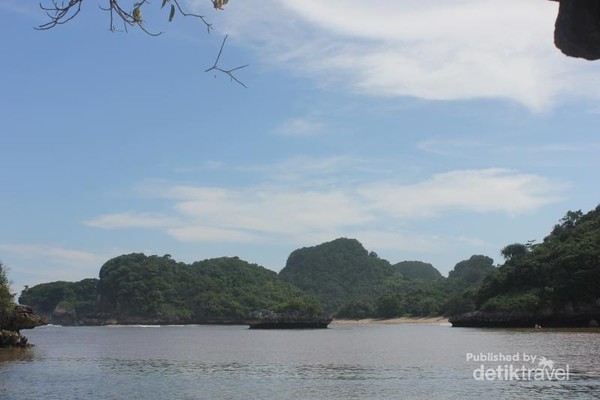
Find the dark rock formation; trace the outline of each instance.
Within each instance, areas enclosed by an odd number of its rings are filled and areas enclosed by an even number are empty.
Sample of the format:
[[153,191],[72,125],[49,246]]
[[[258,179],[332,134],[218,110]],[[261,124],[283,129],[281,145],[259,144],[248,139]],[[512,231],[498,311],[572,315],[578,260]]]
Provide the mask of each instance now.
[[10,312],[6,312],[0,311],[0,347],[25,347],[29,346],[27,338],[20,334],[20,329],[32,329],[38,326],[46,325],[48,323],[46,319],[34,314],[30,306],[18,305]]
[[251,329],[307,329],[326,328],[332,320],[332,317],[326,314],[318,313],[319,314],[302,311],[289,311],[285,312],[259,311],[251,314],[247,322]]
[[582,58],[589,60],[596,60],[600,58],[600,2],[597,0],[560,0],[559,11],[555,26],[554,40],[556,47],[568,56]]
[[5,330],[0,330],[0,348],[13,347],[29,347],[28,341],[27,337],[23,336],[17,331]]
[[493,312],[479,311],[472,312],[451,317],[449,320],[453,327],[498,327],[502,328],[523,327],[528,327],[533,328],[537,326],[546,327],[597,327],[600,320],[600,309],[597,307],[586,307],[576,310],[567,306],[565,309],[559,312],[552,312],[548,310],[535,313],[531,312],[513,311],[497,311]]

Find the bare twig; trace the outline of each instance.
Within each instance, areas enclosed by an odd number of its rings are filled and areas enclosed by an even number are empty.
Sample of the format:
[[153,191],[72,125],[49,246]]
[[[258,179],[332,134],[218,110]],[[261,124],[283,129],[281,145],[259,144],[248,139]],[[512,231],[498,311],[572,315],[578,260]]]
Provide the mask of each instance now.
[[[153,36],[159,36],[162,32],[155,33],[150,31],[145,27],[141,18],[141,7],[149,3],[149,0],[140,0],[133,3],[133,11],[127,11],[123,4],[125,0],[107,0],[108,4],[106,7],[99,6],[103,10],[109,12],[110,16],[110,23],[109,28],[112,32],[117,31],[114,24],[114,20],[121,20],[124,25],[124,30],[127,31],[127,26],[137,26],[147,34]],[[66,23],[73,19],[81,10],[82,0],[70,0],[65,4],[64,0],[60,3],[59,0],[50,0],[51,6],[46,6],[41,3],[39,5],[49,18],[49,21],[34,28],[41,30],[47,30]],[[212,28],[212,24],[208,22],[205,16],[186,12],[181,6],[179,0],[163,0],[163,6],[168,3],[173,7],[168,21],[171,21],[175,10],[181,15],[186,17],[188,16],[200,19],[206,27],[209,33]]]
[[[113,32],[117,31],[114,21],[123,23],[123,31],[127,32],[129,27],[139,27],[142,31],[151,36],[159,36],[164,32],[151,32],[145,26],[142,17],[142,7],[149,4],[149,0],[104,0],[106,6],[99,6],[100,9],[109,13],[109,30]],[[34,28],[42,30],[47,30],[66,23],[76,17],[81,10],[83,0],[41,0],[52,4],[47,7],[41,3],[39,5],[48,17],[49,21]],[[202,21],[206,27],[209,34],[213,26],[208,21],[205,16],[185,11],[180,4],[180,0],[162,0],[161,8],[168,4],[170,5],[169,17],[169,21],[172,21],[175,14],[177,13],[185,17],[195,17]],[[231,80],[236,82],[245,88],[248,87],[233,74],[235,72],[248,66],[248,64],[229,69],[220,67],[219,63],[228,35],[225,35],[214,63],[211,67],[205,70],[205,72],[218,71],[229,76]],[[209,0],[215,9],[222,10],[224,5],[228,3],[228,0]],[[127,6],[122,5],[128,2]],[[128,9],[132,6],[132,10]]]
[[190,16],[195,17],[199,19],[205,24],[207,28],[207,32],[209,33],[212,28],[212,24],[211,24],[207,21],[205,16],[200,15],[191,13],[184,12],[179,3],[178,0],[172,0],[180,14],[185,17]]
[[141,8],[143,5],[148,3],[148,0],[142,0],[138,3],[134,3],[134,7],[131,13],[122,8],[118,0],[109,0],[109,6],[106,8],[100,7],[101,9],[110,13],[110,23],[109,30],[114,32],[116,29],[114,23],[115,16],[123,22],[124,29],[127,33],[127,26],[137,26],[150,36],[158,36],[162,34],[162,32],[154,33],[146,29],[141,18]]
[[40,30],[47,30],[59,25],[66,23],[72,19],[80,12],[82,0],[70,0],[67,5],[63,4],[59,5],[56,0],[52,0],[53,7],[45,7],[40,2],[39,6],[46,14],[50,19],[50,21],[34,28]]
[[225,43],[228,37],[227,34],[224,38],[214,63],[213,66],[205,70],[205,72],[209,72],[215,70],[223,73],[229,76],[231,80],[236,82],[245,88],[247,88],[247,86],[237,78],[232,73],[248,66],[248,64],[240,66],[230,69],[224,69],[218,66],[219,61],[223,51]]

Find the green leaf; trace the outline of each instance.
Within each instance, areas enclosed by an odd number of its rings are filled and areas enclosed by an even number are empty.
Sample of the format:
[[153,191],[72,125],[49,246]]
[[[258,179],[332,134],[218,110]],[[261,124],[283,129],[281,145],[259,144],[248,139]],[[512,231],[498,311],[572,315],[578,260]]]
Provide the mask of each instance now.
[[167,0],[163,0],[161,7],[162,8],[164,8],[165,4],[166,6]]
[[169,17],[169,21],[170,23],[173,19],[175,14],[175,6],[173,5],[171,5],[171,9]]

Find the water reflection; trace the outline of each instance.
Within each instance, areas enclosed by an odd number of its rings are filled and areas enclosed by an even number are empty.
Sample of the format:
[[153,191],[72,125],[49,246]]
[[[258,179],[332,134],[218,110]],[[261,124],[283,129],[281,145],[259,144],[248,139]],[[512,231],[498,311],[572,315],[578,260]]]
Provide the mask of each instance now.
[[20,361],[23,362],[29,361],[33,361],[35,357],[34,352],[32,348],[0,348],[0,367],[3,363]]

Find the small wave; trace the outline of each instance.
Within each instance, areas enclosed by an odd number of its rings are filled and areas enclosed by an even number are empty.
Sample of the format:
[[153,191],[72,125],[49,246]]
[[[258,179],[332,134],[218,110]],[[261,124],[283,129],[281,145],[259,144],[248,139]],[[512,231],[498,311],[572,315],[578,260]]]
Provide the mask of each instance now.
[[131,327],[140,328],[159,328],[162,326],[160,325],[152,325],[132,324],[111,324],[107,325],[102,325],[102,327],[107,328],[133,328]]

